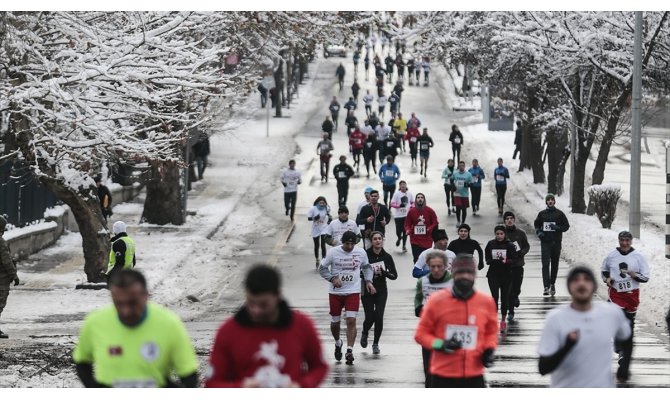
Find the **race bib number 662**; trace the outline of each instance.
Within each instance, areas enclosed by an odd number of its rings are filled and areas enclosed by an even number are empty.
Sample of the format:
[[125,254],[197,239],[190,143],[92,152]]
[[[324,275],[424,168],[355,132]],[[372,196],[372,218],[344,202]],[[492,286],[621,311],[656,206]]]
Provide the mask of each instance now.
[[343,283],[348,282],[353,282],[354,280],[354,275],[352,274],[341,274],[340,277],[340,279]]
[[445,336],[445,340],[455,339],[461,342],[462,348],[466,350],[471,350],[476,348],[477,342],[477,334],[478,330],[477,326],[461,325],[447,325]]

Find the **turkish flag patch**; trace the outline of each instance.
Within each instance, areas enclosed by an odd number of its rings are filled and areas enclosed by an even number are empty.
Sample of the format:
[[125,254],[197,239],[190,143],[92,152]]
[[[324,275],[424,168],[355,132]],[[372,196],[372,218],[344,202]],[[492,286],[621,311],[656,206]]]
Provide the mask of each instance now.
[[122,347],[120,346],[110,346],[108,350],[108,354],[111,356],[121,356],[123,353]]

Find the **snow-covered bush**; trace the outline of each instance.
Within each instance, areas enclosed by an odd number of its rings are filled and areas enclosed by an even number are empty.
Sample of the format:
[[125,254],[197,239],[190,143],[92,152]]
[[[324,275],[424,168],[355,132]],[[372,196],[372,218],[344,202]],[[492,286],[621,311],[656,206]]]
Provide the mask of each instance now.
[[620,186],[611,184],[601,184],[588,187],[588,193],[595,206],[595,211],[603,228],[610,229],[613,221],[615,217],[617,204],[621,196],[621,190]]

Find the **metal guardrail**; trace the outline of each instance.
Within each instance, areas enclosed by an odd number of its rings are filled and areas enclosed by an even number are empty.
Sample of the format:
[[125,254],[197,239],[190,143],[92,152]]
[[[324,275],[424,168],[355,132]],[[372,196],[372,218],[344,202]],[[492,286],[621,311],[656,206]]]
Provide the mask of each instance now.
[[22,227],[43,218],[45,210],[57,204],[57,199],[45,186],[40,184],[33,176],[25,165],[20,162],[8,161],[0,164],[0,214],[5,214],[9,223],[18,227]]

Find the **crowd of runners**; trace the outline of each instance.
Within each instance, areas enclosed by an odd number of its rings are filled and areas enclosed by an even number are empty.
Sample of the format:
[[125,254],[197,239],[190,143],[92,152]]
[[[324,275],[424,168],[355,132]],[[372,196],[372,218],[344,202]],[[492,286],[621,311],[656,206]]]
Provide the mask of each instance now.
[[[324,191],[330,175],[335,179],[338,200],[330,205],[325,195],[317,196],[300,222],[310,224],[316,271],[327,284],[333,359],[353,365],[356,344],[380,354],[389,287],[403,272],[417,279],[413,302],[418,321],[414,338],[422,354],[425,387],[486,387],[485,370],[494,364],[498,347],[521,304],[525,259],[531,247],[526,232],[516,224],[516,216],[504,203],[509,171],[500,157],[495,168],[486,169],[474,158],[470,165],[460,158],[465,136],[454,124],[449,135],[452,155],[440,176],[445,195],[446,210],[423,193],[411,191],[406,177],[418,172],[422,185],[428,185],[428,162],[435,145],[428,128],[414,111],[406,119],[400,109],[404,83],[418,86],[421,76],[428,86],[430,67],[429,58],[407,58],[383,35],[356,48],[353,58],[356,77],[359,63],[363,59],[365,81],[372,63],[377,86],[376,97],[368,89],[359,102],[360,86],[355,79],[344,120],[353,166],[343,154],[332,168],[333,134],[339,130],[340,104],[334,96],[322,126],[323,136],[316,149]],[[633,330],[641,285],[650,280],[650,269],[643,255],[632,247],[633,236],[625,230],[618,235],[618,246],[603,260],[600,278],[587,266],[572,266],[566,280],[571,302],[549,311],[537,350],[539,374],[551,374],[552,387],[613,387],[615,375],[620,382],[628,381],[633,347]],[[198,364],[194,348],[181,321],[174,313],[150,301],[145,277],[130,264],[110,277],[109,287],[113,304],[90,314],[84,322],[73,357],[78,375],[85,387],[198,387]],[[280,271],[270,266],[257,264],[248,271],[244,282],[245,298],[243,306],[220,327],[214,339],[204,382],[205,387],[316,387],[323,384],[330,367],[322,352],[322,343],[310,317],[291,308],[283,296]],[[565,214],[556,207],[556,196],[547,193],[544,207],[533,222],[534,233],[540,242],[543,296],[555,296],[562,237],[571,227]],[[469,209],[479,214],[483,180],[493,179],[497,200],[496,223],[478,235],[491,237],[484,246],[471,237],[472,229],[466,222]],[[281,175],[286,215],[294,222],[302,176],[293,159]],[[356,207],[349,208],[349,180],[362,179],[361,160],[366,180],[379,179],[366,188]],[[0,283],[19,281],[11,259],[5,257],[0,224]],[[400,265],[387,248],[393,241],[400,254],[406,253],[408,241],[413,265]],[[593,300],[599,281],[608,287],[609,303]],[[485,268],[489,292],[475,287],[476,276]],[[451,220],[456,234],[452,241],[438,214]],[[411,171],[400,171],[398,157],[409,157]],[[365,314],[361,333],[357,333],[357,320],[361,303]],[[337,69],[338,84],[343,91],[345,70],[341,64]],[[619,353],[619,367],[614,375],[611,370],[612,353]],[[0,286],[0,313],[8,294]],[[396,81],[387,98],[384,86]],[[376,40],[380,40],[382,52],[376,54]]]

